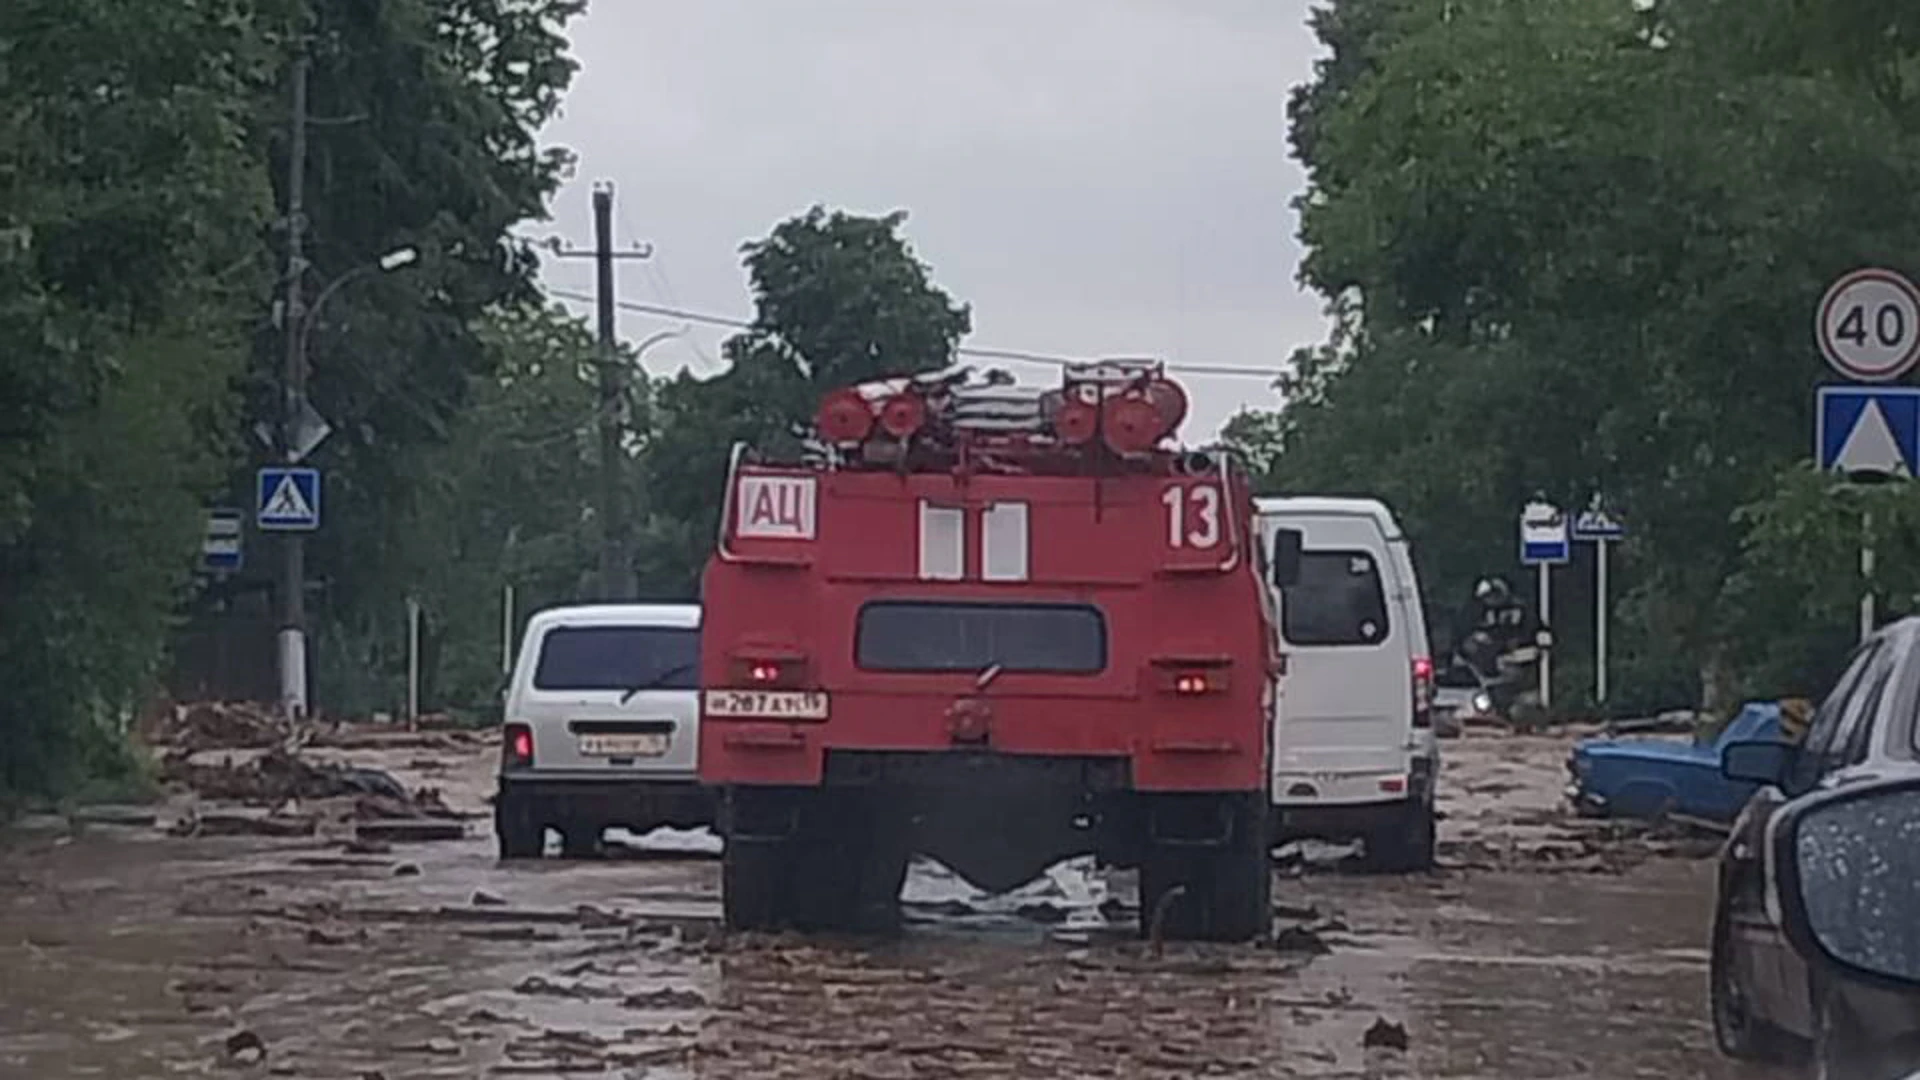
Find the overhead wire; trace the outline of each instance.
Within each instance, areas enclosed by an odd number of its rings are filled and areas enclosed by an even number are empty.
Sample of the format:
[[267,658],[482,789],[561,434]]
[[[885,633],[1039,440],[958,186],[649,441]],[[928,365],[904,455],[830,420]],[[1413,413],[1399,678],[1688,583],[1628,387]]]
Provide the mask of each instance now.
[[[734,329],[751,329],[752,324],[745,320],[672,306],[617,299],[614,306],[619,310],[699,324]],[[1059,367],[1086,362],[1086,358],[1079,358],[1021,350],[968,346],[960,346],[955,352],[962,357]],[[1284,374],[1280,370],[1226,365],[1170,362],[1165,365],[1168,371],[1202,376],[1256,378],[1272,381]],[[547,293],[560,299],[583,303],[595,303],[593,295],[566,289],[549,288]]]

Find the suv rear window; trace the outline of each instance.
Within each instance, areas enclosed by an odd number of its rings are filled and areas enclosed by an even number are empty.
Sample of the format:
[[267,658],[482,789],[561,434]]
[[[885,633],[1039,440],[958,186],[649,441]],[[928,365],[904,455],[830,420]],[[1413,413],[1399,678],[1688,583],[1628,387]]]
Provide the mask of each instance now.
[[1107,634],[1103,613],[1090,605],[875,601],[861,607],[856,635],[856,661],[863,670],[913,672],[982,671],[997,664],[1006,672],[1097,673],[1106,668]]
[[1297,583],[1284,588],[1281,613],[1283,633],[1289,643],[1302,646],[1344,646],[1377,645],[1386,639],[1389,627],[1385,598],[1377,563],[1372,554],[1361,551],[1303,551]]
[[699,681],[699,631],[693,628],[609,625],[605,626],[561,626],[549,631],[542,639],[533,681],[534,688],[545,691],[625,691],[637,689],[697,690]]

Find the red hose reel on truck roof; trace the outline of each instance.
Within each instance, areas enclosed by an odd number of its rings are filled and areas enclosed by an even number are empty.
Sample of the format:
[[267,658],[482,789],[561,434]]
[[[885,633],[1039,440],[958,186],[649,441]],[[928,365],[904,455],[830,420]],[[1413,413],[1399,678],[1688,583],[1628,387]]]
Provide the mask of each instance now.
[[[934,452],[956,452],[963,448],[1039,450],[1101,446],[1116,456],[1133,458],[1152,453],[1179,428],[1190,410],[1186,392],[1166,376],[1163,364],[1151,361],[1110,360],[1068,365],[1060,388],[1043,391],[1012,386],[1011,376],[999,371],[988,372],[983,381],[974,381],[970,370],[868,383],[834,390],[824,397],[814,417],[819,440],[841,450],[879,450],[875,443],[891,443],[898,452],[911,446]],[[882,455],[900,460],[899,453]]]

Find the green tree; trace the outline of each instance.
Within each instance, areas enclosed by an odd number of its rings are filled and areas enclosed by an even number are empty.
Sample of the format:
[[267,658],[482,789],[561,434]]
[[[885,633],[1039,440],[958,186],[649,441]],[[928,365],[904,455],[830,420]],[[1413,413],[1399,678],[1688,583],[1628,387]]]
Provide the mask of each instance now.
[[[1799,64],[1754,65],[1701,21],[1599,0],[1543,0],[1531,3],[1351,0],[1320,24],[1367,31],[1327,37],[1334,53],[1292,119],[1314,185],[1300,204],[1308,254],[1301,274],[1336,307],[1337,340],[1301,356],[1281,421],[1277,482],[1290,489],[1360,491],[1387,496],[1405,516],[1433,590],[1459,596],[1472,576],[1510,563],[1514,512],[1535,492],[1572,506],[1603,490],[1633,524],[1623,638],[1643,643],[1635,654],[1692,662],[1706,697],[1723,704],[1757,649],[1727,616],[1731,585],[1753,558],[1740,508],[1769,498],[1784,467],[1804,455],[1816,380],[1808,315],[1824,281],[1855,262],[1893,260],[1914,248],[1920,226],[1884,216],[1920,178],[1915,143],[1867,86]],[[1672,685],[1671,660],[1618,681],[1623,685]]]
[[[540,147],[536,133],[555,111],[576,67],[567,50],[563,25],[585,7],[582,0],[400,0],[372,5],[350,0],[311,0],[300,36],[311,58],[309,164],[306,171],[308,294],[403,245],[421,252],[419,264],[399,274],[373,276],[343,287],[318,314],[309,349],[311,401],[335,431],[312,460],[327,473],[328,524],[310,543],[309,572],[327,588],[313,612],[321,647],[315,657],[319,707],[350,712],[391,705],[355,690],[356,679],[392,661],[382,645],[399,597],[419,587],[440,563],[406,534],[454,426],[497,355],[479,337],[489,308],[533,302],[536,259],[508,233],[519,222],[540,217],[571,162],[565,151]],[[285,74],[256,101],[254,143],[285,203],[289,85]],[[282,337],[271,329],[258,336],[249,420],[278,424]]]
[[642,548],[645,572],[653,581],[690,591],[712,543],[729,447],[739,441],[772,451],[793,445],[795,428],[809,422],[821,394],[831,388],[879,378],[937,370],[952,365],[957,346],[971,328],[971,312],[932,283],[928,268],[899,234],[907,213],[865,217],[815,207],[742,248],[756,308],[752,325],[724,343],[727,372],[703,381],[686,374],[658,388],[658,430],[645,461],[646,484],[654,519],[692,526],[665,530]]
[[85,776],[128,767],[122,734],[157,674],[173,609],[183,590],[199,530],[201,499],[216,479],[232,418],[228,384],[242,373],[261,231],[271,213],[267,187],[246,141],[254,94],[271,70],[270,35],[238,5],[214,1],[128,0],[114,4],[16,0],[0,7],[0,793],[60,793]]

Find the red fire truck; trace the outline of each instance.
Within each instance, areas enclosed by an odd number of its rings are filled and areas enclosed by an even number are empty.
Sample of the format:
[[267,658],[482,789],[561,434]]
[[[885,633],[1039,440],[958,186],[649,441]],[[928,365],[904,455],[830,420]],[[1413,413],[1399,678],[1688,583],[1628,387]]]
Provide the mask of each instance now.
[[1142,931],[1157,919],[1168,938],[1244,940],[1268,931],[1270,900],[1268,774],[1279,639],[1263,572],[1282,585],[1298,567],[1298,533],[1283,533],[1271,553],[1258,550],[1246,477],[1227,454],[1168,450],[1188,400],[1156,362],[1107,361],[1071,366],[1056,390],[1019,389],[1002,373],[925,376],[834,390],[818,407],[814,438],[797,461],[770,464],[737,447],[727,481],[718,546],[704,573],[700,776],[722,794],[724,913],[731,928],[880,929],[895,925],[909,857],[925,853],[990,893],[1012,889],[1075,854],[1141,870]]

